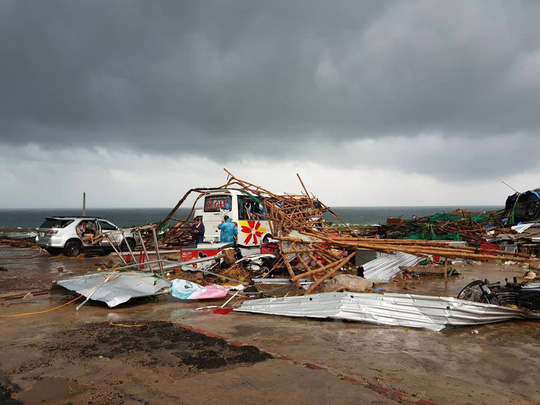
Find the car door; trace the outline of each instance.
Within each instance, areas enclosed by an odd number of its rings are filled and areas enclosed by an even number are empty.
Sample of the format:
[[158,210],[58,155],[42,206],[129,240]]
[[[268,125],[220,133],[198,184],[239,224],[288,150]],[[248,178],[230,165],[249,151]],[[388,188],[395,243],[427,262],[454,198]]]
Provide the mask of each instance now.
[[111,240],[114,242],[115,246],[119,245],[122,239],[122,235],[117,226],[108,221],[99,219],[98,224],[102,233],[106,234],[100,242],[100,246],[106,246],[111,247]]

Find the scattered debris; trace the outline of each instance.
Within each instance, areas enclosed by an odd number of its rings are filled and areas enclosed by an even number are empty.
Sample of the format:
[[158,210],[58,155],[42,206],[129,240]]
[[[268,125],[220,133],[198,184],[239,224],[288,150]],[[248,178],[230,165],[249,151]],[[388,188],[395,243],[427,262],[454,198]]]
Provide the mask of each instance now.
[[513,282],[506,281],[504,285],[499,282],[490,283],[488,280],[475,280],[464,287],[457,296],[458,298],[477,302],[486,303],[514,308],[525,309],[531,311],[538,311],[540,314],[540,282],[528,282],[529,278],[520,283],[517,282],[517,278],[514,278]]
[[[277,194],[241,179],[227,171],[229,181],[219,188],[189,190],[162,222],[131,229],[141,242],[141,250],[135,251],[128,246],[128,256],[114,249],[123,263],[101,272],[57,281],[56,285],[75,291],[87,298],[77,309],[91,299],[105,302],[111,308],[134,298],[168,294],[183,300],[224,299],[232,288],[238,291],[218,309],[218,313],[228,313],[231,309],[225,307],[241,290],[243,296],[272,297],[243,302],[237,311],[280,315],[353,320],[379,324],[440,330],[448,326],[478,325],[513,319],[540,319],[539,305],[533,290],[525,286],[502,286],[480,282],[471,287],[457,299],[422,295],[362,293],[366,291],[384,292],[375,284],[391,281],[400,271],[403,279],[419,278],[423,273],[410,270],[424,261],[444,264],[444,271],[436,272],[447,281],[449,276],[459,274],[449,264],[449,259],[465,260],[477,262],[492,260],[525,264],[529,268],[537,267],[529,252],[501,248],[498,244],[487,243],[485,236],[490,232],[501,241],[501,230],[491,226],[505,215],[505,211],[476,214],[461,210],[408,221],[401,218],[390,220],[375,237],[366,232],[361,233],[345,224],[338,215],[308,191],[300,177],[303,194]],[[256,252],[233,244],[201,244],[185,247],[191,240],[190,219],[196,211],[195,204],[211,191],[212,212],[220,219],[223,213],[222,205],[242,203],[242,209],[249,210],[252,234],[251,243],[262,241],[263,233],[260,223],[264,222],[264,243]],[[181,220],[172,216],[192,192],[199,193],[187,219]],[[532,241],[531,232],[535,232],[536,223],[509,228],[509,232]],[[179,258],[161,258],[160,249],[165,246],[181,246]],[[221,199],[220,190],[235,192],[239,200]],[[523,280],[536,280],[536,272],[528,271]],[[271,291],[264,284],[283,284]],[[149,260],[149,249],[155,249],[155,260]],[[170,220],[178,222],[174,227],[166,227]],[[390,239],[404,236],[406,231],[408,239]],[[530,302],[518,297],[530,297]],[[532,305],[519,305],[525,301]]]
[[172,282],[171,295],[174,297],[185,300],[212,299],[222,299],[228,294],[229,288],[217,285],[201,286],[201,285],[180,279],[174,279]]
[[449,213],[437,213],[432,216],[403,220],[399,222],[393,221],[386,222],[388,224],[375,227],[371,232],[372,236],[375,232],[379,237],[397,239],[403,238],[408,239],[450,241],[465,241],[477,245],[481,244],[487,235],[487,232],[495,227],[493,224],[500,226],[505,215],[505,211],[501,210],[478,213],[473,213],[466,210],[459,209]]

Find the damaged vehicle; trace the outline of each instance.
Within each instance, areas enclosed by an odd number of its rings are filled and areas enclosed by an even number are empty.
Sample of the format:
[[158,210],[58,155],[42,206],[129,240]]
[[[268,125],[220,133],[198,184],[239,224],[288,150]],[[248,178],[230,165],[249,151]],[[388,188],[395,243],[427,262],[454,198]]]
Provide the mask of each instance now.
[[[124,251],[133,250],[140,242],[139,236],[130,229],[122,229],[111,222],[105,219],[97,217],[79,216],[55,216],[46,218],[37,230],[36,245],[43,248],[52,255],[56,255],[62,253],[66,256],[73,257],[90,250],[94,252],[105,254],[112,252],[115,248]],[[91,238],[85,238],[81,236],[80,228],[83,226],[88,229],[87,233]]]
[[464,287],[457,296],[458,299],[466,300],[481,303],[524,309],[532,311],[540,311],[540,282],[526,282],[518,283],[515,276],[513,282],[509,282],[506,278],[504,284],[497,282],[491,283],[487,280],[475,280]]

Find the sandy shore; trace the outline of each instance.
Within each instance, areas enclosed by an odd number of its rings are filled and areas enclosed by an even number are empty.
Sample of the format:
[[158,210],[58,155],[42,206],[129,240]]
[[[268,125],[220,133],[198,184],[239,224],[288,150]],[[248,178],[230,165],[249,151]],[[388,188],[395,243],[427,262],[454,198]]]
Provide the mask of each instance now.
[[[155,300],[142,300],[112,309],[98,303],[91,303],[77,311],[70,305],[56,311],[35,316],[0,319],[0,400],[27,403],[92,404],[161,404],[178,403],[195,404],[217,400],[221,403],[298,403],[302,404],[391,403],[399,402],[481,404],[540,403],[540,322],[510,322],[479,327],[453,329],[437,332],[367,325],[356,323],[270,317],[237,313],[222,315],[194,309],[211,303],[187,303],[165,296]],[[2,247],[0,251],[0,265],[8,270],[0,272],[0,296],[50,288],[51,280],[92,271],[114,257],[84,258],[52,257],[35,249]],[[518,265],[483,264],[479,266],[456,266],[462,276],[452,278],[446,285],[441,278],[424,277],[390,285],[387,291],[452,296],[471,280],[485,277],[493,281],[524,274]],[[0,302],[0,315],[40,311],[54,307],[71,297],[66,290],[25,299]],[[136,324],[141,326],[126,328],[117,324]]]

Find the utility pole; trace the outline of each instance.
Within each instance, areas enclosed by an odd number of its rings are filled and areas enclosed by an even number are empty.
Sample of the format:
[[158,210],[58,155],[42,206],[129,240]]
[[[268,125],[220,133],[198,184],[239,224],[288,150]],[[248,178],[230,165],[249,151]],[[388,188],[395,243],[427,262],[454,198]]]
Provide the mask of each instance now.
[[87,193],[83,192],[83,199],[82,212],[82,216],[86,216],[86,194]]

